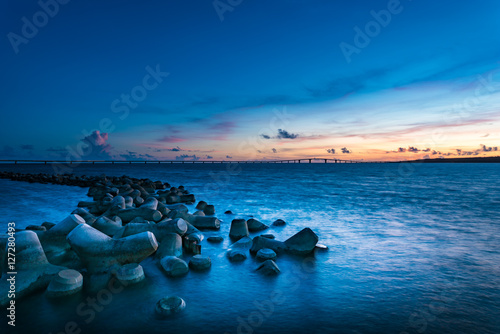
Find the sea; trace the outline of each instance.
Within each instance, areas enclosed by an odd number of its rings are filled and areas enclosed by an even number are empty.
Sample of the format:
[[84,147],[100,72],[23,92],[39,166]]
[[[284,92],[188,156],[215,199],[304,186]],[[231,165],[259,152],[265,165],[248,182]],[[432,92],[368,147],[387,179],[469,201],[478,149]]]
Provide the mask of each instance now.
[[[42,290],[17,301],[15,329],[7,325],[7,317],[1,319],[0,332],[5,333],[281,333],[325,334],[330,333],[443,333],[500,333],[500,164],[419,163],[307,164],[185,164],[75,164],[70,172],[80,175],[128,176],[169,182],[173,186],[183,185],[200,200],[215,205],[217,217],[222,221],[220,231],[205,232],[205,236],[219,235],[225,237],[222,244],[202,243],[202,253],[212,259],[212,268],[205,272],[190,271],[185,277],[169,278],[160,269],[155,258],[150,257],[142,262],[146,280],[116,291],[83,292],[63,299],[48,299]],[[252,254],[243,262],[231,263],[225,255],[231,244],[228,236],[231,219],[252,217],[269,225],[278,218],[285,220],[286,225],[251,234],[272,233],[279,240],[284,240],[306,227],[311,228],[328,250],[318,250],[308,256],[279,255],[276,262],[281,272],[275,276],[264,276],[255,270],[260,263]],[[5,230],[8,222],[14,222],[19,230],[27,225],[61,221],[83,200],[88,200],[86,188],[0,180],[0,230]],[[163,319],[155,315],[155,303],[165,296],[179,296],[186,301],[186,309],[174,317]],[[54,173],[51,165],[3,165],[0,170],[28,173]],[[224,214],[230,209],[235,215]]]

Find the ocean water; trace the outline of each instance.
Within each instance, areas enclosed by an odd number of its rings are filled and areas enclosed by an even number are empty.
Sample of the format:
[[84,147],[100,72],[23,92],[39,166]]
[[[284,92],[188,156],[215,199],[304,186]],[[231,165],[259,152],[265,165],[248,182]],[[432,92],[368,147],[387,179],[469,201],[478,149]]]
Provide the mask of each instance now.
[[[106,291],[97,296],[82,293],[62,300],[50,300],[41,292],[17,301],[17,333],[374,333],[500,333],[500,165],[495,164],[208,164],[80,165],[72,171],[77,174],[127,175],[165,181],[174,186],[183,185],[200,199],[215,205],[217,214],[222,221],[221,230],[204,234],[225,236],[224,243],[216,245],[203,242],[202,253],[212,258],[212,268],[206,272],[191,272],[185,277],[173,279],[165,276],[152,257],[142,261],[147,280],[113,293]],[[232,218],[251,216],[269,224],[277,218],[285,219],[287,225],[262,232],[275,234],[278,240],[284,240],[305,227],[310,227],[329,248],[307,257],[280,255],[276,262],[282,271],[277,277],[264,277],[254,271],[259,262],[251,255],[243,263],[230,263],[224,252],[231,245],[227,236]],[[8,221],[15,221],[18,228],[47,221],[57,222],[69,214],[80,200],[85,200],[87,189],[67,186],[33,184],[0,180],[0,228],[4,229]],[[188,306],[183,313],[171,319],[157,319],[154,314],[155,302],[168,295],[182,296]],[[0,165],[0,170],[17,170],[21,172],[52,172],[51,166],[31,165]],[[226,210],[234,211],[235,216],[223,215]],[[0,326],[8,331],[5,318]]]

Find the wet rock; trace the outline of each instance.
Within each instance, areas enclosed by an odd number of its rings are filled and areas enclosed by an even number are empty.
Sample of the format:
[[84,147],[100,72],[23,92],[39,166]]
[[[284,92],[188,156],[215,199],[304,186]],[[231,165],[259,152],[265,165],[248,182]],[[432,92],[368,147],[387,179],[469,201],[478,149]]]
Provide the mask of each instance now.
[[82,224],[73,230],[67,237],[68,242],[87,268],[89,273],[93,273],[104,272],[119,268],[121,266],[128,263],[138,263],[156,251],[158,247],[158,243],[153,233],[149,232],[144,232],[119,239],[113,239],[94,228],[86,224]]
[[[36,233],[28,230],[29,231],[21,231],[16,233],[16,270],[17,272],[15,286],[16,284],[16,300],[17,300],[35,291],[46,288],[52,279],[62,270],[67,268],[53,265],[49,263]],[[8,293],[10,287],[10,283],[6,278],[8,277],[4,277],[0,282],[0,306],[6,306],[10,300]]]
[[206,214],[204,215],[214,215],[215,213],[215,209],[214,205],[206,205],[204,209],[203,208],[203,212]]
[[261,273],[265,275],[275,275],[280,273],[280,270],[276,263],[272,260],[267,260],[261,264],[256,270]]
[[286,222],[285,221],[281,219],[279,219],[275,220],[272,224],[272,226],[282,226],[286,225]]
[[205,216],[205,213],[201,210],[199,210],[195,212],[194,211],[193,215],[198,216]]
[[189,272],[189,268],[187,263],[183,260],[177,257],[173,256],[167,256],[163,258],[162,258],[160,262],[160,264],[163,269],[167,275],[168,276],[173,277],[177,277],[182,276],[188,273]]
[[224,238],[220,236],[212,236],[207,238],[207,241],[213,243],[219,243],[223,242]]
[[124,285],[136,283],[142,281],[145,277],[144,272],[142,266],[136,263],[131,263],[124,265],[117,270],[116,274],[116,278]]
[[227,251],[227,256],[229,260],[233,262],[237,262],[244,261],[247,257],[246,253],[244,250],[240,249],[233,249]]
[[200,271],[209,269],[211,266],[211,260],[208,256],[196,255],[191,258],[191,259],[189,263],[189,267],[193,270]]
[[175,233],[169,233],[165,235],[161,241],[156,253],[159,258],[162,258],[166,256],[174,256],[178,257],[182,256],[182,237]]
[[263,248],[258,251],[256,257],[260,260],[264,260],[262,261],[268,260],[272,260],[276,259],[276,253],[272,250],[267,248]]
[[255,254],[260,250],[264,248],[267,248],[272,250],[276,253],[281,253],[285,251],[287,247],[286,246],[283,242],[272,239],[267,238],[260,236],[256,236],[258,237],[253,238],[252,246],[250,250],[251,253]]
[[253,218],[249,219],[247,221],[248,230],[251,232],[254,232],[264,230],[269,228],[270,227],[257,220]]
[[48,230],[43,226],[33,225],[29,225],[24,229],[29,230],[44,231]]
[[66,296],[74,294],[82,290],[83,284],[83,277],[80,272],[70,269],[66,269],[60,271],[51,281],[46,291],[47,296],[53,298]]
[[233,219],[231,225],[229,234],[230,238],[234,240],[238,240],[244,237],[249,236],[249,233],[246,221],[243,219]]
[[200,201],[196,206],[197,211],[198,210],[202,210],[203,211],[207,205],[208,204],[204,201]]
[[45,230],[50,230],[52,227],[56,225],[56,224],[49,222],[45,222],[40,226],[43,226],[47,229]]
[[224,212],[224,214],[231,215],[233,215],[233,212],[229,210],[228,210]]
[[305,228],[299,232],[288,239],[284,243],[287,248],[288,252],[299,255],[305,255],[311,253],[314,249],[318,241],[318,236],[309,228]]
[[178,313],[184,310],[186,306],[185,302],[182,298],[175,296],[171,296],[173,297],[168,297],[160,299],[157,303],[155,309],[156,313],[162,317],[168,317]]
[[275,236],[272,234],[263,234],[260,236],[266,238],[271,239],[275,239]]

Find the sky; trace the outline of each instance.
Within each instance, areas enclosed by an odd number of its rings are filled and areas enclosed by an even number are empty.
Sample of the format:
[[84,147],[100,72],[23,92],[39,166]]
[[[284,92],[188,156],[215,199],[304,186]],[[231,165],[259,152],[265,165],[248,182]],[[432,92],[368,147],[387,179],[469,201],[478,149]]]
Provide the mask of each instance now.
[[79,1],[73,0],[1,1],[0,7],[2,40],[0,50],[2,56],[0,102],[2,117],[0,137],[0,159],[133,160],[272,160],[304,158],[323,158],[368,161],[389,161],[447,157],[499,156],[500,138],[500,1],[364,0],[291,0],[287,1],[235,0],[198,1]]

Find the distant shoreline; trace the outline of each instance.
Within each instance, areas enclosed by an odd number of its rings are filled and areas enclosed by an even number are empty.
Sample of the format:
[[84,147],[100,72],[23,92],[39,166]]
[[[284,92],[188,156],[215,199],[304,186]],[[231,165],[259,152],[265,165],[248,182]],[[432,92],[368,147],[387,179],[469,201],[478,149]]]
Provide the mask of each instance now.
[[416,160],[400,161],[396,163],[407,163],[411,162],[416,163],[500,163],[500,157],[471,157],[469,158],[447,158],[425,159],[418,159]]

